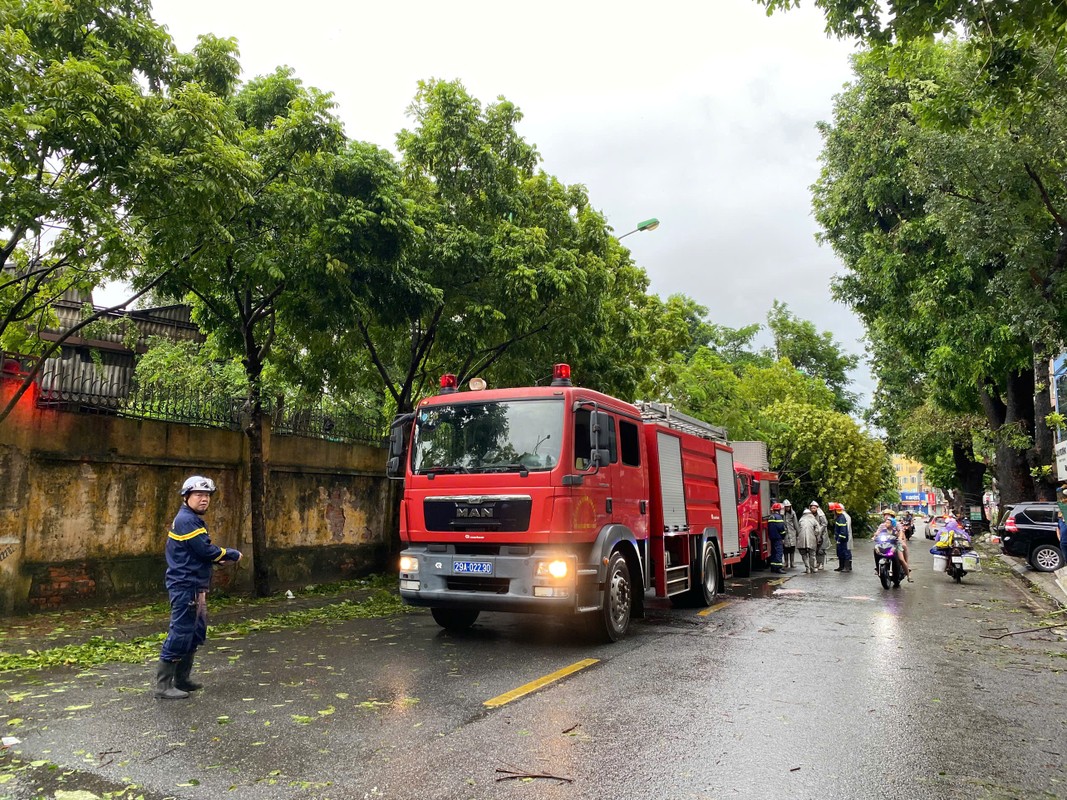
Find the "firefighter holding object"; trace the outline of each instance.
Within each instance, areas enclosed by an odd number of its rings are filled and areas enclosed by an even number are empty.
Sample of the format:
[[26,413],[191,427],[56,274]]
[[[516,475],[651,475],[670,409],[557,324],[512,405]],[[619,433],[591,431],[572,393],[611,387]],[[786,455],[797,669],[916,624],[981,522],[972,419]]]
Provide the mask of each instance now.
[[162,648],[156,676],[155,697],[162,699],[182,699],[203,686],[190,679],[196,649],[207,639],[206,594],[210,586],[213,564],[239,561],[242,556],[239,550],[212,545],[203,517],[217,488],[210,478],[197,475],[188,478],[181,487],[182,505],[173,521],[166,543],[166,583],[171,603],[171,617],[169,631]]
[[782,514],[783,507],[781,503],[774,503],[771,508],[771,513],[768,519],[768,533],[771,546],[771,557],[770,568],[773,573],[784,573],[784,538],[786,530],[786,524]]

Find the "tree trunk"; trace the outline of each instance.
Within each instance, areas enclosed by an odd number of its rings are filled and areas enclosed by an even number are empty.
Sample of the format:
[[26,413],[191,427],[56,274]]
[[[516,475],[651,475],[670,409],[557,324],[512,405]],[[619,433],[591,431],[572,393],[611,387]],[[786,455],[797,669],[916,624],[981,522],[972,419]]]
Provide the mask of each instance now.
[[251,419],[246,431],[249,444],[249,481],[252,547],[254,562],[253,578],[255,594],[260,597],[268,596],[271,592],[269,580],[270,572],[270,561],[267,542],[264,513],[266,474],[263,445],[263,409],[258,378],[250,388]]
[[1004,401],[983,392],[983,405],[986,409],[991,429],[996,433],[996,474],[1001,505],[1034,499],[1035,495],[1034,483],[1026,456],[1026,449],[1016,447],[1012,439],[1021,436],[1033,437],[1033,408],[1034,390],[1033,369],[1014,371],[1007,375]]
[[983,500],[984,494],[984,476],[986,469],[985,465],[975,460],[972,445],[968,442],[953,441],[952,450],[957,478],[960,484],[960,501],[963,506],[962,512],[969,515],[970,508],[977,506],[981,509],[982,516],[981,521],[982,530],[988,530],[989,521],[986,517]]
[[1056,482],[1053,434],[1046,420],[1052,409],[1050,390],[1050,374],[1049,359],[1040,348],[1035,347],[1034,374],[1035,387],[1034,404],[1034,445],[1027,454],[1032,476],[1036,474],[1035,483],[1035,498],[1041,500],[1056,501]]
[[[1034,395],[1035,389],[1033,368],[1022,371],[1013,372],[1009,378],[1007,388],[1007,413],[1004,425],[1009,429],[1013,428],[1019,433],[1033,441],[1034,429]],[[1023,493],[1017,500],[1030,500],[1035,498],[1036,492],[1027,454],[1029,447],[1024,448],[1014,447],[1010,464],[1013,470],[1013,479]]]

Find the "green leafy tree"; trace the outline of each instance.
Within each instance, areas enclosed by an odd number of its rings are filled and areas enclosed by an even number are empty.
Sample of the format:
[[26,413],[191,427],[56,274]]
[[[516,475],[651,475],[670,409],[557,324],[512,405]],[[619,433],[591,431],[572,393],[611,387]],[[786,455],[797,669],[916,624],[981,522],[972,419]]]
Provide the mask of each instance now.
[[600,355],[609,337],[640,329],[642,296],[648,281],[607,229],[602,216],[591,207],[582,186],[567,186],[537,168],[540,156],[516,131],[522,113],[503,98],[484,107],[458,83],[435,80],[421,83],[409,112],[416,125],[397,135],[406,196],[414,202],[413,218],[421,233],[402,255],[403,270],[395,279],[378,285],[354,319],[358,335],[396,410],[410,410],[445,371],[456,374],[461,382],[480,374],[501,385],[529,384],[549,376],[552,362],[568,360],[585,380],[630,396],[638,385],[637,350],[624,341],[623,359],[613,365]]
[[[657,369],[650,399],[671,403],[686,413],[727,429],[731,440],[759,440],[768,442],[772,468],[777,470],[786,495],[839,499],[854,508],[869,508],[881,490],[886,454],[881,443],[861,430],[848,415],[836,409],[840,399],[823,377],[796,368],[788,358],[775,359],[770,351],[757,351],[752,343],[759,325],[733,330],[704,321],[706,310],[681,295],[659,306],[658,325],[653,325],[650,340],[656,343]],[[781,342],[800,354],[816,354],[808,363],[813,373],[826,364],[842,365],[839,349],[828,336],[818,336],[813,325],[790,316],[778,303]],[[842,388],[848,379],[842,375]]]
[[[274,345],[280,336],[308,347],[328,341],[329,326],[338,324],[339,315],[325,310],[350,306],[374,273],[359,256],[379,244],[394,253],[400,248],[389,244],[402,224],[403,204],[393,196],[382,208],[381,196],[390,192],[376,181],[391,175],[387,153],[359,145],[347,145],[329,95],[305,87],[287,68],[249,82],[228,101],[240,130],[234,145],[255,168],[255,188],[248,199],[221,220],[219,235],[204,245],[196,256],[169,274],[162,288],[172,295],[187,293],[193,300],[194,320],[209,334],[213,346],[222,356],[237,356],[243,365],[247,388],[244,429],[249,442],[249,478],[255,591],[262,596],[270,592],[270,566],[265,523],[266,471],[263,452],[265,370],[279,357]],[[380,168],[360,173],[364,159],[377,161]]]
[[788,359],[794,367],[810,377],[819,378],[834,393],[837,410],[848,413],[856,410],[857,396],[846,388],[852,383],[848,373],[857,367],[860,359],[855,355],[845,354],[830,332],[818,333],[813,322],[799,319],[789,311],[787,305],[776,300],[768,314],[768,326],[774,337],[773,352],[775,359]]
[[[911,2],[886,4],[880,0],[814,0],[813,5],[825,12],[828,32],[841,37],[857,37],[875,43],[929,38],[937,34],[948,34],[960,26],[970,33],[995,40],[1055,40],[1062,35],[1067,14],[1067,4],[1061,0],[917,0]],[[768,13],[798,7],[801,0],[756,0],[768,9]]]
[[[211,63],[216,84],[229,85],[237,78],[232,42],[205,38],[191,54],[177,54],[165,30],[151,20],[148,3],[131,0],[110,3],[76,2],[61,4],[33,0],[0,3],[0,256],[0,346],[45,358],[55,353],[65,340],[154,288],[162,274],[195,253],[210,234],[219,208],[232,204],[247,184],[247,167],[229,148],[226,114],[218,97],[201,82],[205,65]],[[104,280],[122,278],[136,287],[128,299],[108,309],[89,309],[79,323],[45,344],[40,334],[57,323],[52,304],[62,297],[85,297]],[[35,378],[35,368],[0,414],[2,420]]]
[[777,423],[765,434],[783,483],[783,495],[804,497],[807,492],[814,498],[841,501],[848,509],[865,510],[871,508],[885,488],[884,465],[888,458],[883,443],[862,431],[853,419],[846,414],[787,400],[770,407],[767,412]]
[[139,357],[135,370],[135,381],[140,386],[158,388],[170,393],[187,393],[191,388],[205,396],[227,399],[244,397],[247,392],[247,379],[242,365],[236,360],[222,360],[207,346],[195,341],[188,340],[176,341],[163,337],[150,337],[146,352]]
[[[850,304],[863,319],[880,361],[903,363],[922,376],[925,390],[945,410],[963,414],[983,410],[996,437],[998,484],[1006,501],[1035,496],[1031,467],[1049,458],[1038,404],[1048,392],[1035,392],[1048,344],[1062,334],[1058,276],[1062,271],[1049,247],[1061,238],[1031,172],[1054,174],[1055,149],[1031,164],[1019,156],[1021,150],[1035,156],[1025,127],[1010,135],[992,126],[985,129],[922,125],[921,118],[944,118],[938,109],[960,84],[971,53],[952,43],[916,46],[913,75],[890,77],[887,61],[876,53],[856,58],[857,81],[835,103],[835,125],[824,127],[823,174],[815,188],[816,217],[824,229],[823,237],[845,261],[850,271],[834,285],[835,296]],[[1060,122],[1042,113],[1033,130]]]

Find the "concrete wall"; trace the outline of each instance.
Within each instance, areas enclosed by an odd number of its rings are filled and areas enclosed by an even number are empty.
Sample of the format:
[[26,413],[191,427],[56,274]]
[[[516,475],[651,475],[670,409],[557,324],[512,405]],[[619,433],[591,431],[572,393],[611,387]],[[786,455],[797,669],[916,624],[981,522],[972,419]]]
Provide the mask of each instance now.
[[[168,423],[38,409],[28,393],[0,425],[0,611],[29,610],[163,590],[165,535],[180,504],[178,489],[189,474],[206,474],[220,486],[205,517],[214,544],[241,549],[246,557],[238,567],[218,570],[216,583],[239,590],[251,590],[252,562],[246,440],[242,433]],[[269,470],[266,515],[273,584],[280,587],[360,575],[383,568],[393,548],[392,488],[384,475],[384,449],[294,437],[268,436],[264,443]],[[0,406],[6,405],[18,382],[0,376]]]

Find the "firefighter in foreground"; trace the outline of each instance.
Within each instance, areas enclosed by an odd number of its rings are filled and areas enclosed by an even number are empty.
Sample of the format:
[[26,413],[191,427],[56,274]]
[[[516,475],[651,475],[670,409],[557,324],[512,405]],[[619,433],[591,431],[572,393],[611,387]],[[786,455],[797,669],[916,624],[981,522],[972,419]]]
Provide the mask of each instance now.
[[182,699],[203,686],[190,678],[196,649],[207,639],[206,594],[210,586],[213,565],[225,562],[238,562],[242,556],[239,550],[212,545],[202,514],[207,510],[216,487],[212,479],[197,475],[188,478],[181,487],[182,504],[169,531],[166,546],[166,584],[170,598],[171,617],[168,635],[163,644],[156,676],[155,697],[162,699]]
[[772,573],[784,573],[784,538],[786,530],[786,524],[782,514],[783,507],[781,503],[774,503],[771,508],[771,513],[768,519],[768,524],[767,528],[771,546],[771,555],[770,568]]
[[851,526],[849,518],[845,513],[843,503],[832,503],[829,507],[831,511],[835,513],[834,526],[834,536],[836,543],[839,566],[833,571],[846,572],[852,572],[852,555],[849,547],[851,539]]

